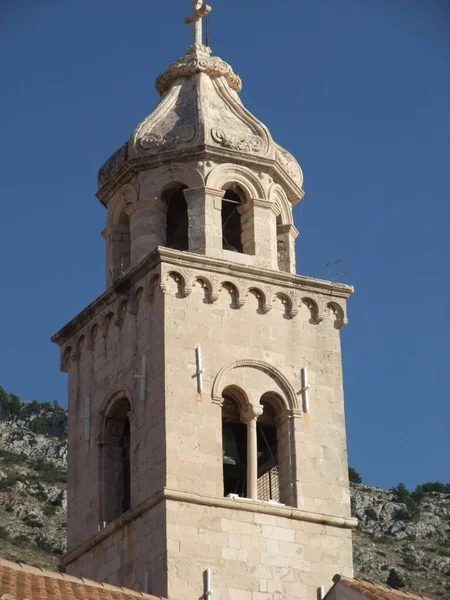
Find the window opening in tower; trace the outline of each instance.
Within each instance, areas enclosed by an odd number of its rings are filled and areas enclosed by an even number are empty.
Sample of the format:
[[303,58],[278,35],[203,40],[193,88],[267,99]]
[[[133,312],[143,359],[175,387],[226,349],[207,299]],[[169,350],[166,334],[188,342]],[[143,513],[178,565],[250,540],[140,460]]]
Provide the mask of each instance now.
[[247,465],[247,428],[245,424],[241,422],[239,409],[233,398],[225,397],[222,411],[223,468],[224,496],[231,494],[236,494],[241,497],[246,497],[247,491],[247,483],[246,479]]
[[188,225],[188,215],[187,204],[184,196],[183,189],[179,188],[171,191],[167,201],[167,218],[166,223],[167,227],[166,240],[166,246],[173,249],[184,251],[189,250]]
[[123,504],[122,511],[127,512],[131,507],[131,475],[130,452],[130,422],[127,418],[125,425],[122,441],[122,452],[123,456],[122,461],[123,494]]
[[265,501],[274,500],[280,502],[279,481],[278,456],[277,445],[277,427],[273,424],[263,423],[257,422],[257,445],[258,467],[258,499]]
[[241,239],[241,215],[239,210],[243,203],[239,195],[234,190],[227,190],[222,200],[222,229],[223,249],[241,253],[243,252],[243,247]]

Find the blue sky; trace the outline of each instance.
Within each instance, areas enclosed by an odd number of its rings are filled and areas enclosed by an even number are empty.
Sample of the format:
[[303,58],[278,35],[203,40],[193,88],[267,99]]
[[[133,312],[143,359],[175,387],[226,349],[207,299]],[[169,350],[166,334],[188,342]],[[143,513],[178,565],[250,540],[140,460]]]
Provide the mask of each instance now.
[[[349,326],[342,331],[349,460],[368,484],[389,487],[403,480],[410,488],[423,481],[450,480],[449,305],[449,267],[450,65],[449,4],[443,0],[376,0],[234,1],[212,0],[211,43],[214,52],[230,63],[243,79],[242,98],[247,107],[269,127],[274,138],[296,156],[305,172],[305,199],[293,212],[300,235],[297,246],[299,272],[307,275],[344,281],[356,287],[349,304]],[[95,198],[97,169],[156,105],[155,77],[173,60],[183,53],[192,38],[182,19],[190,10],[190,0],[157,1],[151,0],[69,0],[5,1],[0,8],[0,130],[2,134],[0,192],[2,211],[0,242],[1,310],[0,385],[26,399],[67,401],[67,376],[58,372],[58,349],[50,343],[49,337],[104,290],[104,210]]]

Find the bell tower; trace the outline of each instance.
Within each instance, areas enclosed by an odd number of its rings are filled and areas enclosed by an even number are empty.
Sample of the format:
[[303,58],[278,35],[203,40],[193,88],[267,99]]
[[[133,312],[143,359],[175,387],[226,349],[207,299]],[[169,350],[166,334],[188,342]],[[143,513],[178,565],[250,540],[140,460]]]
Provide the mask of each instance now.
[[303,198],[303,173],[293,156],[274,141],[268,129],[244,107],[239,97],[241,79],[203,43],[202,20],[211,10],[204,2],[193,0],[193,11],[185,21],[194,28],[194,44],[155,81],[161,102],[99,171],[97,197],[107,210],[107,225],[102,234],[106,244],[106,291],[52,338],[61,347],[61,369],[69,374],[68,554],[62,559],[68,573],[181,600],[197,600],[203,593],[202,573],[210,568],[216,599],[238,600],[315,599],[319,586],[329,587],[336,573],[352,577],[352,529],[357,523],[350,517],[340,340],[340,328],[347,324],[346,303],[354,288],[296,274],[294,245],[297,234],[291,208]]

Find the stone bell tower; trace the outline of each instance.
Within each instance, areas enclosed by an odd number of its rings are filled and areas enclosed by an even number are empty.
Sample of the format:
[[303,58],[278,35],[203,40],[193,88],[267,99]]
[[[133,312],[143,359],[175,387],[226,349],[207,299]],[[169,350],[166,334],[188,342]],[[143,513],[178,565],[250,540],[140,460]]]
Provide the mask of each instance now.
[[318,586],[329,586],[335,573],[352,576],[352,544],[345,429],[339,328],[346,324],[346,301],[353,288],[296,274],[292,206],[302,199],[303,173],[293,156],[275,142],[267,128],[244,107],[239,98],[241,79],[202,43],[202,19],[211,9],[197,0],[187,22],[194,26],[194,44],[156,80],[161,102],[99,171],[97,196],[108,211],[105,231],[107,290],[52,338],[61,348],[61,369],[69,374],[68,552],[63,561],[68,573],[181,600],[196,600],[203,592],[202,573],[210,567],[215,599],[237,600],[315,599]]

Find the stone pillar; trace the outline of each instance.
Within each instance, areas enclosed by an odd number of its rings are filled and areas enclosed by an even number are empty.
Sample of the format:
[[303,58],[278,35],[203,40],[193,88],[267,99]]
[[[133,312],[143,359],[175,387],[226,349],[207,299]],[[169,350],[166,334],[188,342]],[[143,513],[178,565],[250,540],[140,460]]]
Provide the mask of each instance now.
[[276,270],[278,269],[277,256],[276,217],[273,211],[273,205],[271,201],[255,198],[251,202],[252,206],[253,228],[254,244],[255,266]]
[[257,458],[257,418],[263,413],[263,407],[259,405],[249,405],[244,416],[244,421],[247,425],[247,497],[253,499],[257,499],[258,495],[257,490],[257,473],[258,469]]
[[296,273],[295,250],[295,240],[299,234],[298,230],[291,224],[281,225],[283,224],[277,224],[276,228],[277,242],[277,267],[279,270],[289,272],[294,274]]
[[300,417],[289,411],[286,411],[279,415],[276,421],[277,431],[277,446],[278,452],[279,474],[280,502],[289,506],[297,507],[297,481],[298,477],[297,468],[297,457],[296,453],[297,449],[295,443],[295,422],[298,418],[300,426]]
[[148,201],[139,202],[127,208],[127,213],[130,217],[131,243],[132,266],[134,266],[148,254],[154,250],[159,246],[165,246],[166,242],[166,222],[167,206],[162,202],[156,199]]
[[205,255],[216,258],[222,258],[222,218],[221,214],[222,202],[225,191],[212,188],[203,187],[183,190],[188,207],[189,233],[189,251]]
[[103,231],[102,235],[106,243],[106,285],[107,289],[112,285],[113,281],[121,276],[130,266],[130,229],[125,225],[107,226]]

